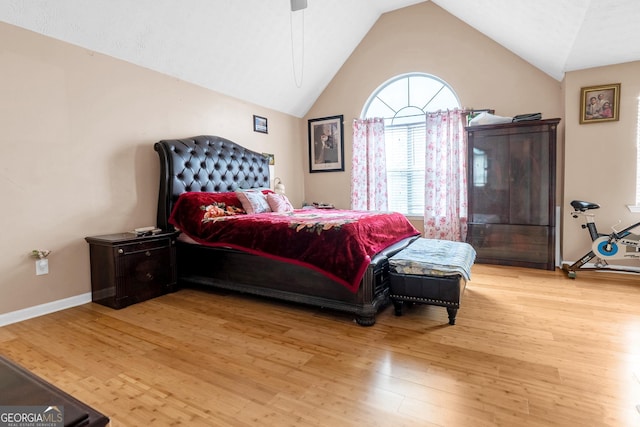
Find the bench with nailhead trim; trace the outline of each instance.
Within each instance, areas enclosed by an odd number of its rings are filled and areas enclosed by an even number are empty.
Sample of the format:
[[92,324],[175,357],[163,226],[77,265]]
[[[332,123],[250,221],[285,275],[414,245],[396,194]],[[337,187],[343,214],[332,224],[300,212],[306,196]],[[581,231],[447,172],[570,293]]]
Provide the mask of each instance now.
[[476,252],[469,244],[465,243],[431,239],[419,238],[407,247],[389,259],[390,271],[390,298],[393,303],[396,315],[401,316],[404,302],[432,305],[446,307],[450,325],[454,325],[456,317],[467,282],[470,278],[470,270],[475,260]]

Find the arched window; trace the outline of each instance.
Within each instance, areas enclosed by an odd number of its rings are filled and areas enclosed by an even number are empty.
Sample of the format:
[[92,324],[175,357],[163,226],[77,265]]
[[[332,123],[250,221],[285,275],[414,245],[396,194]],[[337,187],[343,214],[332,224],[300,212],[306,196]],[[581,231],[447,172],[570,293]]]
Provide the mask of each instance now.
[[368,118],[380,117],[385,119],[385,128],[388,205],[389,209],[413,216],[422,216],[424,212],[425,116],[426,112],[460,108],[458,97],[448,84],[435,76],[423,73],[411,73],[394,77],[377,88],[364,106],[361,117]]

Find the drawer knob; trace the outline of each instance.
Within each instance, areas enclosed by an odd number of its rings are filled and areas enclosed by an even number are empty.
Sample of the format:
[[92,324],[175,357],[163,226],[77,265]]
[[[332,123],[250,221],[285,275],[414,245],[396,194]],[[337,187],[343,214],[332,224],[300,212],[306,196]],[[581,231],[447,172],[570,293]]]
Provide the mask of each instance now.
[[151,273],[147,273],[146,276],[149,280],[152,280],[153,279],[153,275]]
[[121,254],[125,253],[124,252],[124,250],[122,249],[118,249],[118,253]]
[[146,251],[145,254],[147,257],[151,256],[151,255],[150,251]]

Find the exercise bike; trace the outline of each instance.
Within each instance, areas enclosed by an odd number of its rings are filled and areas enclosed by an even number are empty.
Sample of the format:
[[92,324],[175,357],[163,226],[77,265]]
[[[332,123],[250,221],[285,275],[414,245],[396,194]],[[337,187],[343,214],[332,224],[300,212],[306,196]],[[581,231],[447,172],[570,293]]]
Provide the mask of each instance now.
[[[575,200],[570,203],[574,211],[570,214],[575,218],[581,216],[585,217],[585,223],[580,226],[588,230],[592,243],[591,250],[573,264],[569,266],[563,264],[563,268],[567,273],[569,278],[575,278],[578,270],[604,270],[640,273],[640,270],[628,269],[616,267],[615,268],[609,267],[608,260],[640,260],[640,235],[632,232],[636,227],[640,227],[640,221],[624,229],[619,231],[612,227],[613,232],[609,234],[599,233],[595,222],[595,215],[589,211],[600,208],[599,204],[583,201]],[[583,267],[590,261],[595,258],[594,267]]]

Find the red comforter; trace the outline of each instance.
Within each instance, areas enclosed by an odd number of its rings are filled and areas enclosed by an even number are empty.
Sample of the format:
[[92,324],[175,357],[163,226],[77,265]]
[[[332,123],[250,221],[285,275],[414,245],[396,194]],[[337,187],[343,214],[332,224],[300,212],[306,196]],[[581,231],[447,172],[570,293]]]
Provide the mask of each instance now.
[[420,234],[402,214],[390,212],[351,211],[345,210],[303,209],[280,213],[240,214],[220,217],[204,221],[204,207],[222,200],[228,206],[242,206],[234,200],[233,193],[185,193],[178,199],[171,216],[169,222],[198,243],[209,246],[228,247],[308,267],[318,271],[345,286],[352,292],[357,292],[360,281],[373,255],[385,248],[407,237]]

